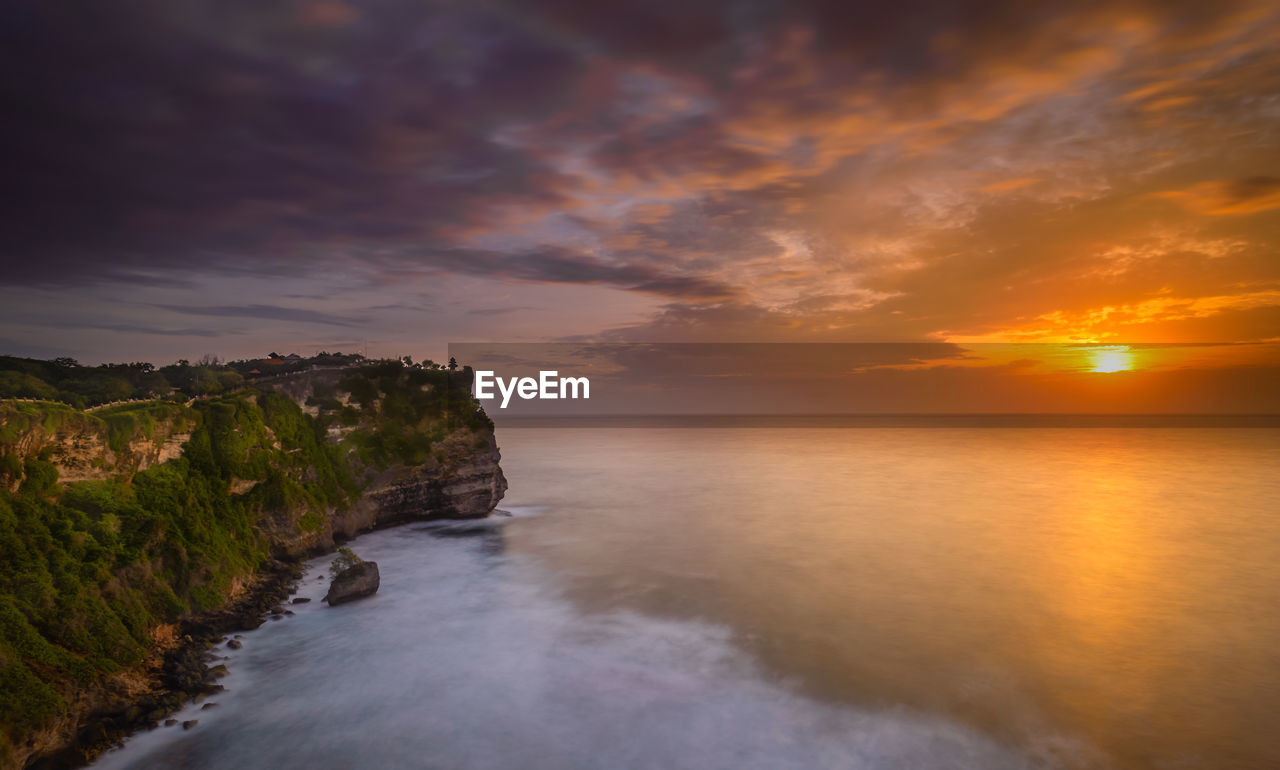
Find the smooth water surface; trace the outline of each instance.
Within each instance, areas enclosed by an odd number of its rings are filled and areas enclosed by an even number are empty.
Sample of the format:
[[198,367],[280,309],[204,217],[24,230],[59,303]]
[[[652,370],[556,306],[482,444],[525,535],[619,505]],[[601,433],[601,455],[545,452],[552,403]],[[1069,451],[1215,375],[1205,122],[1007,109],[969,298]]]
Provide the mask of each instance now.
[[374,598],[332,609],[319,603],[327,558],[310,563],[296,615],[244,635],[215,708],[179,715],[200,720],[195,729],[157,728],[102,758],[94,767],[690,768],[1280,768],[1280,478],[1280,431],[1239,429],[728,428],[690,429],[503,428],[499,436],[511,489],[503,507],[516,515],[462,526],[412,525],[362,536],[353,547],[380,565],[383,586]]

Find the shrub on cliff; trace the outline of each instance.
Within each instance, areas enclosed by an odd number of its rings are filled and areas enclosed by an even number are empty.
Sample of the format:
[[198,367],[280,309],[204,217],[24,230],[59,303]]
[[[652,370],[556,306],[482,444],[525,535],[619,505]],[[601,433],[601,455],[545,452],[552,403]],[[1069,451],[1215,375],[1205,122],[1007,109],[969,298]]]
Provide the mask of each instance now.
[[338,554],[329,567],[330,577],[335,578],[343,572],[359,564],[363,563],[363,560],[348,547],[342,547],[338,549]]

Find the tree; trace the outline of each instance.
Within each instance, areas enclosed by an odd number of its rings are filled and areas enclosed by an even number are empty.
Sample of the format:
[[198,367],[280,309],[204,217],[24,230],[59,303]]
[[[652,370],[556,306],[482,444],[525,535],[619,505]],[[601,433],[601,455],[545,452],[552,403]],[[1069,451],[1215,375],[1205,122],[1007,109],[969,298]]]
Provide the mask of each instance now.
[[448,367],[451,372],[456,370],[458,366],[457,362],[455,357],[450,356],[448,363]]

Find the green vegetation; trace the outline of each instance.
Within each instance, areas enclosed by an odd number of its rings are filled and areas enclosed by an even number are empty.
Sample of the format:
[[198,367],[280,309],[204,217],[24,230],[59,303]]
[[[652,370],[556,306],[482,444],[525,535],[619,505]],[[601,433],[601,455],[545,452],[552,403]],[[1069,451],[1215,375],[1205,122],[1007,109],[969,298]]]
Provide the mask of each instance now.
[[[27,398],[63,402],[79,409],[116,401],[159,398],[182,400],[198,396],[210,396],[233,392],[254,379],[298,372],[317,367],[349,366],[365,361],[361,355],[323,352],[313,357],[271,355],[261,359],[250,359],[224,363],[213,356],[206,356],[194,364],[185,359],[163,367],[144,362],[85,366],[70,358],[44,360],[0,356],[0,398]],[[425,368],[436,367],[428,361]]]
[[[210,402],[192,413],[198,426],[191,441],[210,450],[207,454],[182,458],[147,469],[128,479],[58,484],[56,467],[46,458],[28,457],[23,464],[23,479],[16,493],[0,492],[0,626],[0,721],[16,736],[65,709],[67,693],[101,675],[138,662],[148,648],[151,628],[190,612],[220,605],[234,579],[254,571],[268,556],[268,544],[255,528],[251,507],[227,494],[227,470],[243,468],[247,446],[214,441],[215,431],[228,429],[217,417],[237,404]],[[184,419],[171,411],[183,407],[161,404],[109,414],[102,418],[113,450],[139,435],[149,435],[158,419]],[[243,410],[239,424],[251,436],[253,410]]]
[[[325,531],[327,510],[345,507],[358,497],[367,471],[397,464],[420,465],[443,457],[439,443],[458,428],[482,431],[493,427],[469,393],[472,373],[396,360],[350,367],[319,379],[308,403],[318,414],[309,417],[291,398],[268,388],[244,387],[230,377],[219,377],[219,387],[237,390],[185,404],[162,400],[116,405],[87,413],[61,403],[0,401],[0,667],[0,760],[10,745],[66,709],[75,689],[143,659],[155,627],[222,604],[235,581],[252,573],[273,554],[269,532],[292,525],[300,535]],[[0,385],[16,383],[30,392],[90,400],[83,383],[120,367],[80,367],[64,361],[0,373]],[[93,435],[116,455],[80,459],[105,478],[64,484],[59,478],[59,452]],[[134,473],[136,447],[176,433],[190,433],[181,457]],[[129,364],[122,368],[145,384],[155,372]],[[84,377],[43,379],[39,374],[78,372]],[[357,564],[360,559],[345,548],[338,559]]]
[[123,404],[98,411],[91,416],[104,422],[107,427],[107,442],[110,449],[116,452],[123,451],[131,441],[141,438],[150,439],[154,437],[157,423],[169,421],[181,424],[190,419],[191,410],[184,406],[165,402],[142,402],[144,403]]
[[45,434],[52,434],[64,425],[78,421],[88,425],[94,418],[62,404],[52,403],[42,403],[38,404],[18,402],[11,402],[5,405],[8,413],[4,422],[0,426],[0,445],[9,445],[17,442],[19,438],[38,427],[42,428]]
[[469,368],[459,371],[410,367],[393,361],[353,369],[338,385],[338,390],[349,394],[351,404],[345,407],[325,394],[317,394],[310,403],[321,408],[321,425],[359,426],[347,437],[364,463],[384,469],[393,464],[421,465],[432,458],[432,447],[453,431],[461,429],[476,431],[492,430],[492,423],[470,395],[472,373]]
[[80,409],[89,405],[136,398],[149,398],[167,395],[172,389],[165,376],[149,363],[108,364],[96,367],[81,366],[74,359],[60,358],[47,361],[6,356],[0,356],[0,397],[31,398],[65,402]]
[[[102,409],[94,413],[86,413],[55,402],[40,402],[0,401],[0,480],[22,478],[22,460],[11,451],[21,438],[35,432],[41,433],[45,442],[60,434],[105,434],[108,447],[114,452],[124,451],[131,442],[140,439],[153,439],[158,424],[166,423],[179,430],[189,430],[196,424],[196,413],[183,405],[159,401],[122,404]],[[103,462],[103,458],[94,458],[97,463]]]
[[[46,457],[28,457],[21,465],[22,481],[16,493],[0,492],[0,632],[0,721],[16,736],[66,709],[66,693],[98,676],[138,662],[146,651],[152,627],[221,604],[234,579],[250,574],[269,557],[269,543],[254,525],[263,507],[286,508],[299,502],[307,508],[298,527],[319,530],[324,521],[314,509],[344,502],[357,486],[320,440],[315,427],[290,400],[270,392],[256,406],[247,394],[199,403],[192,410],[168,403],[128,405],[101,415],[78,415],[105,424],[109,446],[117,451],[135,437],[151,435],[160,419],[190,419],[197,426],[182,457],[135,474],[131,479],[58,484],[56,466]],[[228,493],[232,476],[267,479],[253,494],[238,498]],[[299,483],[288,477],[306,463],[316,480]],[[8,476],[16,475],[10,452],[3,467]]]
[[352,549],[346,547],[339,547],[337,556],[331,563],[329,569],[330,576],[335,578],[342,572],[364,562]]

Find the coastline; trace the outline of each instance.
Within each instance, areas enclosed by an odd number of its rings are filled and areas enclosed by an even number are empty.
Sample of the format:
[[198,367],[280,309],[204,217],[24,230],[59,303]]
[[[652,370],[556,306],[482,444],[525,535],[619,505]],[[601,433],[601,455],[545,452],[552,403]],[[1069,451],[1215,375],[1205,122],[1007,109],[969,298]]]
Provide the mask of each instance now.
[[[121,672],[119,676],[144,680],[148,688],[104,709],[91,711],[76,717],[75,735],[59,749],[47,754],[29,757],[23,770],[75,770],[89,766],[105,752],[117,747],[136,734],[155,728],[194,699],[224,691],[218,681],[226,672],[214,648],[228,640],[228,635],[255,630],[271,620],[282,620],[292,614],[283,603],[295,593],[302,576],[302,564],[308,560],[336,553],[338,548],[370,532],[394,528],[415,521],[477,520],[493,515],[496,508],[480,516],[454,517],[428,513],[416,519],[379,521],[348,538],[336,538],[333,548],[319,548],[294,556],[270,560],[258,569],[236,599],[222,607],[196,614],[175,624],[171,632],[158,637],[155,648],[141,666]],[[85,693],[85,699],[111,697],[109,693]]]
[[[6,498],[26,516],[45,517],[82,536],[18,542],[42,557],[25,561],[47,578],[43,549],[57,546],[65,564],[85,557],[76,544],[109,544],[98,549],[96,582],[80,592],[105,604],[106,613],[134,611],[133,657],[115,656],[116,645],[98,643],[94,668],[74,679],[64,660],[87,667],[88,647],[52,648],[61,658],[46,660],[10,649],[36,681],[52,681],[50,714],[6,725],[9,740],[0,749],[0,768],[69,768],[82,766],[129,735],[160,722],[195,697],[218,691],[219,661],[209,659],[210,648],[226,633],[258,628],[289,594],[303,560],[325,554],[366,531],[416,520],[487,516],[507,489],[493,428],[479,409],[448,417],[436,392],[442,373],[392,363],[349,370],[344,381],[332,382],[332,372],[308,373],[287,380],[289,393],[246,389],[201,402],[197,409],[160,404],[157,413],[88,416],[69,408],[52,413],[13,406],[0,415],[0,451],[19,474],[3,476]],[[122,544],[112,527],[134,515],[134,489],[143,489],[157,531],[197,520],[194,550],[160,553],[150,539]],[[326,399],[346,387],[359,390],[363,400]],[[394,416],[382,408],[385,399],[408,401]],[[78,507],[66,502],[67,488],[89,498]],[[167,599],[188,614],[156,610]],[[8,522],[15,533],[20,515],[10,512]],[[121,596],[129,596],[135,604],[120,610]],[[71,620],[88,624],[86,609]],[[43,643],[39,630],[26,629]]]
[[[223,607],[197,614],[157,630],[155,647],[141,665],[121,672],[92,692],[84,693],[79,702],[86,705],[106,701],[107,705],[70,714],[47,734],[49,743],[62,743],[63,747],[47,754],[29,757],[24,767],[41,770],[71,770],[91,764],[98,756],[140,731],[154,728],[195,698],[223,691],[217,681],[225,672],[212,650],[231,633],[259,628],[294,590],[301,574],[301,559],[287,561],[273,560],[264,564],[241,590],[239,596]],[[115,692],[125,680],[131,685],[129,694]]]

